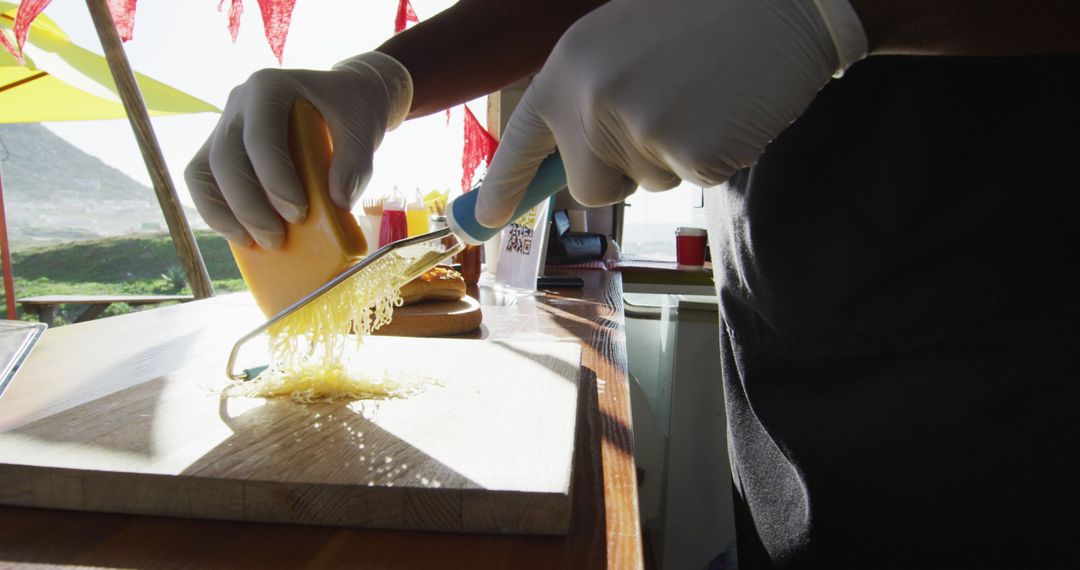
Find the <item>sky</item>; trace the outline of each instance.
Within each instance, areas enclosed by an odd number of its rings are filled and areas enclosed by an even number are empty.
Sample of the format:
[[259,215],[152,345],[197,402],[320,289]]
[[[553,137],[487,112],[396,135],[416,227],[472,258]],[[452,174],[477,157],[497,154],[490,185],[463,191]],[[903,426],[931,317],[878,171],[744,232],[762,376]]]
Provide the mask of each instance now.
[[[227,11],[217,11],[218,0],[144,0],[138,3],[133,39],[124,45],[133,69],[223,108],[231,89],[258,69],[270,67],[326,69],[343,59],[375,48],[392,35],[397,0],[367,0],[360,2],[340,0],[298,0],[284,51],[283,63],[280,67],[265,39],[257,1],[245,1],[237,43],[233,43],[227,27]],[[374,176],[365,195],[387,191],[396,184],[405,191],[417,187],[423,190],[460,188],[462,132],[462,113],[457,110],[448,125],[444,114],[409,121],[386,137],[376,156]],[[44,123],[48,129],[149,187],[150,180],[127,120]],[[182,176],[185,166],[216,126],[217,113],[153,118],[153,125],[181,201],[192,204]],[[77,44],[98,54],[102,51],[84,2],[80,0],[54,0],[45,11]],[[454,3],[449,0],[411,0],[422,20]],[[486,117],[486,103],[482,98],[468,104],[482,123]]]

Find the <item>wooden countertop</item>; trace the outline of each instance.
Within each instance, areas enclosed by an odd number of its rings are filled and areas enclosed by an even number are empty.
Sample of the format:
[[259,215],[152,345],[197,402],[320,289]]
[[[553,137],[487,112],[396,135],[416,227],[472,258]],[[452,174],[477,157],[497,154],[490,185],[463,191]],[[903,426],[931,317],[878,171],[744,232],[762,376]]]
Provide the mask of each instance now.
[[[578,338],[582,346],[581,413],[577,430],[571,531],[566,536],[498,536],[249,523],[0,507],[0,567],[8,563],[116,567],[256,567],[503,568],[639,568],[643,567],[641,529],[638,513],[622,302],[622,282],[619,272],[551,270],[547,273],[575,274],[585,279],[586,288],[533,295],[508,296],[483,287],[474,292],[484,307],[483,329],[465,337],[492,339],[527,339]],[[190,329],[193,320],[215,304],[251,303],[242,296],[232,295],[66,327],[47,332],[41,343],[48,343],[50,334],[83,335],[89,346],[104,335],[122,334],[132,343],[155,343],[174,330]]]
[[679,265],[675,260],[659,260],[641,256],[627,255],[616,259],[607,259],[560,266],[547,265],[544,272],[550,272],[554,267],[564,270],[577,269],[587,269],[607,271],[616,271],[622,274],[624,283],[642,283],[714,287],[712,262],[707,262],[702,266]]

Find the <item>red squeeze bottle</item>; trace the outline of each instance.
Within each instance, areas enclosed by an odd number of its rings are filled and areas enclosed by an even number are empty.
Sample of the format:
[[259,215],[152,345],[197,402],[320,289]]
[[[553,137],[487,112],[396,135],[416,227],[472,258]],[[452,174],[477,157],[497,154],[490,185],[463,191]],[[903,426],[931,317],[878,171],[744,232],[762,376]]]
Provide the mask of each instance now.
[[[482,272],[482,247],[478,245],[466,245],[454,258],[454,261],[460,265],[460,271],[467,286],[477,285]],[[465,190],[467,192],[473,190]]]
[[384,204],[380,225],[379,244],[380,248],[393,242],[407,237],[407,219],[405,209],[405,199],[395,186],[394,191]]
[[461,266],[461,273],[466,284],[469,285],[477,285],[481,274],[481,246],[471,245],[466,245],[464,249],[458,254],[457,259]]

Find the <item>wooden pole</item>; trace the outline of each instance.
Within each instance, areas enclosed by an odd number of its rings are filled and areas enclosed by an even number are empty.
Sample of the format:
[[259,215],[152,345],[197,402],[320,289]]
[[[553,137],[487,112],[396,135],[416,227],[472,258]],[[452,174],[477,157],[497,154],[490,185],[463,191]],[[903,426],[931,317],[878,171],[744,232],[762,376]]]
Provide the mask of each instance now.
[[0,164],[0,253],[3,275],[3,279],[6,307],[7,318],[11,320],[17,320],[16,302],[13,281],[13,271],[10,251],[8,239],[8,233],[6,221],[6,215],[3,195],[2,168]]
[[145,164],[152,180],[154,189],[180,260],[195,298],[213,297],[213,287],[196,241],[184,214],[162,153],[151,124],[149,116],[107,4],[105,0],[87,0],[87,4],[107,61],[139,146]]

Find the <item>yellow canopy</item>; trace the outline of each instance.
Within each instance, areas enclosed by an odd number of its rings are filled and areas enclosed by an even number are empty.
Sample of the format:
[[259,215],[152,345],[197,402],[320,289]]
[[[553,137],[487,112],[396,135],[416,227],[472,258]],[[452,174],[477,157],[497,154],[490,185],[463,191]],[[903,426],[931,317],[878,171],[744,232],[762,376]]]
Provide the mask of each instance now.
[[[125,112],[105,58],[76,45],[50,18],[41,13],[31,24],[24,64],[20,65],[14,57],[0,47],[0,123],[19,123],[126,118]],[[154,116],[221,111],[215,106],[141,74],[135,73],[148,112]],[[18,6],[9,2],[0,2],[0,33],[5,33],[13,40],[10,32]],[[61,80],[57,75],[62,76],[69,81]]]

